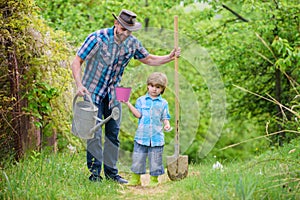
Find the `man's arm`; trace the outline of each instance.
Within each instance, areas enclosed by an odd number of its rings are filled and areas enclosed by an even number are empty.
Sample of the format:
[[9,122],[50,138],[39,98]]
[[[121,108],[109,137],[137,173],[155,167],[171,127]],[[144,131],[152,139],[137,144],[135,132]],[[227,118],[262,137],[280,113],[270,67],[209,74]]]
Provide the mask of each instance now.
[[76,55],[71,65],[72,72],[77,88],[77,94],[81,96],[82,96],[86,93],[89,93],[87,89],[82,85],[81,78],[81,66],[83,62],[83,60],[77,55]]
[[159,66],[163,64],[167,63],[173,60],[175,56],[179,57],[180,55],[180,48],[176,49],[178,50],[173,49],[171,53],[167,55],[161,56],[154,55],[150,54],[145,58],[138,60],[145,64],[153,66]]

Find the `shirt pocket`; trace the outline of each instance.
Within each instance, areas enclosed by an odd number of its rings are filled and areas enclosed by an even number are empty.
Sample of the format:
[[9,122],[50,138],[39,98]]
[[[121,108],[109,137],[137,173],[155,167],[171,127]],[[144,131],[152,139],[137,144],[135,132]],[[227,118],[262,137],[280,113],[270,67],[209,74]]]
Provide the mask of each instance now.
[[108,51],[104,49],[101,49],[100,54],[101,57],[103,61],[103,64],[106,64],[108,66],[112,64],[112,54]]
[[147,124],[151,123],[150,122],[150,107],[146,106],[142,106],[140,109],[141,113],[141,117],[142,123]]
[[141,109],[142,115],[146,115],[144,116],[148,117],[150,116],[150,107],[148,106],[142,106]]
[[159,120],[161,120],[163,116],[163,107],[159,106],[154,106],[153,111],[152,110],[153,114],[152,115]]

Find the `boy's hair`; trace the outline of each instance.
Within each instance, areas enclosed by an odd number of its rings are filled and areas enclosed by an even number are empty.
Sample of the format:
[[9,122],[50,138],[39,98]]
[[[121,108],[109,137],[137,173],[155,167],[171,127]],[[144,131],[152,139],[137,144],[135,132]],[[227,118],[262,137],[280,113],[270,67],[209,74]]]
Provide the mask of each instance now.
[[167,76],[163,73],[159,72],[155,72],[150,75],[149,76],[147,80],[147,85],[151,84],[154,85],[158,85],[162,87],[163,88],[161,94],[163,94],[168,82]]

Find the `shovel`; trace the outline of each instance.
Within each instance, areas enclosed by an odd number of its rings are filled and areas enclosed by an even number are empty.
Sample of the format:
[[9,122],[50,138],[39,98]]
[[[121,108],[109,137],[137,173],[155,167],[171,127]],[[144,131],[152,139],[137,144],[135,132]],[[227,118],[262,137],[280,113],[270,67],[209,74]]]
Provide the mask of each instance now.
[[[167,156],[167,169],[168,177],[173,181],[180,180],[186,177],[188,173],[188,156],[186,155],[179,155],[180,150],[179,149],[180,145],[179,144],[179,91],[178,70],[178,59],[175,55],[175,75],[174,77],[175,87],[175,135],[174,146],[175,150],[174,155],[170,156]],[[179,48],[178,47],[178,16],[174,16],[174,37],[175,49]]]

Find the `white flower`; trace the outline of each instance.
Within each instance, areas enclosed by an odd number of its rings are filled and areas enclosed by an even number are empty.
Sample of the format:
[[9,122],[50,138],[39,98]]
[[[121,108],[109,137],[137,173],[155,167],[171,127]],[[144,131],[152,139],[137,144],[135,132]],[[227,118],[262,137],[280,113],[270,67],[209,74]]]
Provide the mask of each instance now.
[[75,147],[70,144],[67,145],[67,146],[71,153],[75,153],[76,151],[76,147]]
[[223,165],[221,163],[217,161],[214,165],[213,163],[213,168],[214,170],[218,169],[222,171],[223,171]]

